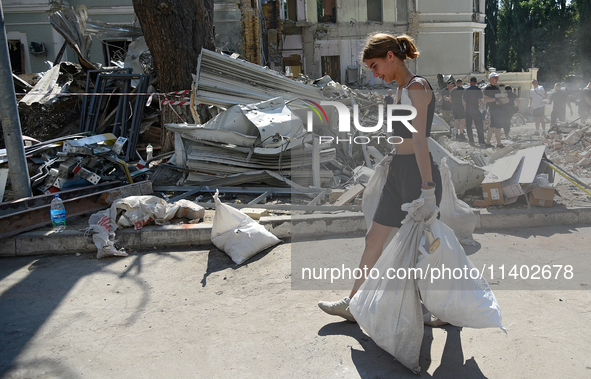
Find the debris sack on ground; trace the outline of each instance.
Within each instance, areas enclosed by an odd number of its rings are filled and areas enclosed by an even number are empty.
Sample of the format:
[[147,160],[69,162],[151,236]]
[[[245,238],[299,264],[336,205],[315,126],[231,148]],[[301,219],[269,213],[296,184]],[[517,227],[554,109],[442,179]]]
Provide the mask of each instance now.
[[391,354],[405,366],[416,373],[420,372],[419,357],[424,331],[422,310],[416,287],[414,278],[407,276],[403,278],[387,279],[386,272],[392,268],[407,270],[415,267],[417,261],[419,244],[424,228],[424,222],[415,222],[407,215],[399,231],[391,242],[387,245],[374,267],[379,271],[379,275],[367,278],[350,301],[350,310],[357,322],[370,337],[382,348]]
[[163,225],[175,217],[186,217],[196,219],[203,218],[204,212],[204,208],[187,200],[180,200],[171,204],[162,199],[155,196],[148,195],[146,196],[131,196],[115,201],[111,206],[110,212],[111,222],[118,227],[129,227],[133,226],[136,231],[153,221],[158,225]]
[[93,242],[97,248],[97,260],[107,256],[128,256],[124,249],[116,249],[114,239],[115,237],[114,228],[111,227],[110,210],[106,209],[90,216],[89,221],[89,226],[86,233],[92,233]]
[[[434,316],[455,326],[477,328],[500,328],[507,333],[503,325],[500,307],[493,293],[485,279],[481,277],[479,272],[467,257],[463,248],[456,237],[454,231],[439,220],[433,218],[425,223],[425,228],[419,246],[420,253],[416,267],[423,274],[416,282],[424,305]],[[462,271],[460,277],[456,275],[458,271]],[[455,276],[449,276],[453,272]]]
[[476,226],[476,217],[468,204],[457,198],[455,188],[451,178],[451,173],[447,164],[447,157],[442,159],[440,168],[442,179],[442,199],[439,208],[441,221],[451,228],[454,232],[461,244],[474,246],[476,243],[471,236]]
[[246,214],[241,211],[219,201],[219,192],[217,189],[214,198],[216,206],[213,222],[211,238],[214,245],[219,249],[225,252],[235,263],[239,265],[258,253],[281,242],[282,241],[272,234]]

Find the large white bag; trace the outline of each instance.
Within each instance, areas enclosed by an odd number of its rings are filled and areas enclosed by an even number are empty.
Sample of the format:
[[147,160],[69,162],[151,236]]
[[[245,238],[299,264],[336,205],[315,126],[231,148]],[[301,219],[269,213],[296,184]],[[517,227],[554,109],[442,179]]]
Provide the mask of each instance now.
[[241,264],[251,257],[265,249],[275,245],[282,241],[272,234],[246,214],[228,205],[221,203],[218,197],[218,190],[214,196],[216,207],[213,221],[212,230],[212,243],[218,248],[228,254],[233,261],[237,264]]
[[366,222],[368,230],[373,220],[381,195],[383,187],[386,181],[389,170],[389,165],[392,159],[392,155],[386,155],[375,168],[374,174],[373,174],[364,190],[362,198],[362,209]]
[[441,160],[440,170],[442,178],[442,199],[439,206],[440,210],[440,220],[452,229],[459,240],[461,244],[474,246],[477,243],[472,239],[472,234],[475,229],[477,220],[469,205],[457,197],[453,183],[451,179],[451,173],[447,164],[447,156]]
[[[424,222],[414,222],[408,215],[401,228],[394,238],[387,246],[374,266],[379,274],[375,278],[371,277],[366,279],[349,303],[350,310],[357,322],[370,337],[382,348],[391,354],[402,364],[416,373],[420,372],[419,357],[424,331],[422,311],[414,278],[405,275],[405,279],[387,279],[387,273],[389,269],[398,269],[407,270],[414,267],[417,261],[418,249],[424,226]],[[414,201],[422,204],[423,199]]]
[[[453,325],[462,327],[483,328],[498,327],[507,332],[503,326],[500,308],[494,295],[488,284],[473,264],[466,256],[465,252],[455,235],[453,230],[437,219],[433,218],[425,223],[425,229],[419,247],[420,254],[416,266],[424,275],[417,282],[422,301],[427,310],[440,319]],[[434,247],[433,252],[428,251],[430,244]],[[430,239],[436,242],[431,243]]]

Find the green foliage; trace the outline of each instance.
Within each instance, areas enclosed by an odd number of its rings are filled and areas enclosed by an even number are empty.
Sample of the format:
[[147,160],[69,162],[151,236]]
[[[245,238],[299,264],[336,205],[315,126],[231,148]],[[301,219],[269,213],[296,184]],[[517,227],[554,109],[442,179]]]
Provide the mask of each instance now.
[[[566,0],[487,0],[487,13],[495,14],[496,36],[495,41],[487,45],[487,64],[511,71],[520,71],[535,67],[539,68],[538,78],[542,81],[559,81],[585,67],[591,68],[591,42],[588,37],[591,31],[591,0],[574,0],[570,2]],[[488,8],[496,5],[498,8],[495,13]]]

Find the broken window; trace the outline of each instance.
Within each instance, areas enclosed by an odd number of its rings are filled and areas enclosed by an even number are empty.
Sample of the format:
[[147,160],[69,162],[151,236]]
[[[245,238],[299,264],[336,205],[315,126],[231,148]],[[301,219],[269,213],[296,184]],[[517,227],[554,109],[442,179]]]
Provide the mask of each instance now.
[[409,14],[408,9],[408,0],[396,0],[396,21],[399,23],[407,23],[408,21]]
[[473,60],[472,71],[475,72],[479,72],[480,70],[480,33],[478,32],[473,32]]
[[127,51],[130,42],[127,40],[102,40],[105,63],[106,66],[110,66],[112,65],[111,61],[119,61],[124,62]]
[[336,0],[317,0],[318,20],[319,23],[336,23]]
[[321,56],[322,76],[327,75],[331,77],[333,81],[340,83],[341,81],[340,57],[341,56]]
[[382,22],[382,0],[367,0],[367,17],[368,21],[381,22]]
[[294,78],[296,78],[300,76],[302,72],[301,57],[301,56],[297,54],[293,54],[288,57],[284,57],[284,61],[285,71],[287,73],[291,73]]
[[285,4],[286,6],[286,15],[285,20],[297,21],[297,0],[287,0]]
[[8,40],[8,47],[12,72],[17,75],[25,73],[24,67],[25,67],[24,51],[24,47],[20,40]]

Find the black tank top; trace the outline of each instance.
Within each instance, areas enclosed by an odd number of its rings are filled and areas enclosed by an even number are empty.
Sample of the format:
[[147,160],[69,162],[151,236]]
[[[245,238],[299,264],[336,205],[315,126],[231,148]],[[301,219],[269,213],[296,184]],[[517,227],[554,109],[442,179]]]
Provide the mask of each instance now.
[[[426,137],[430,137],[430,133],[433,120],[436,100],[434,93],[430,84],[427,80],[417,75],[416,74],[405,88],[406,90],[412,84],[416,82],[422,83],[414,78],[421,78],[425,80],[429,84],[429,88],[432,94],[431,99],[428,105],[427,111],[426,128]],[[402,122],[398,121],[394,121],[392,126],[392,130],[393,136],[398,136],[404,138],[412,138],[413,134]],[[403,110],[399,110],[393,109],[393,115],[409,115],[408,111]],[[401,104],[401,100],[400,98],[396,104]],[[412,125],[412,120],[410,122]],[[402,93],[401,96],[402,99]]]

